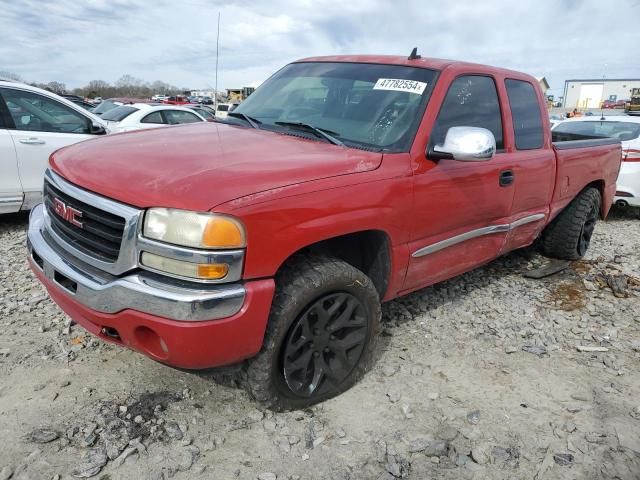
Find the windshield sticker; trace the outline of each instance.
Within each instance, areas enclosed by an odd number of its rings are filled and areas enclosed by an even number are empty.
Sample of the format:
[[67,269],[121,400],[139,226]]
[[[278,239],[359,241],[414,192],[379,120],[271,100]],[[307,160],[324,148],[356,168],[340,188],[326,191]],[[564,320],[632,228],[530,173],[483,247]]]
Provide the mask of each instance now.
[[373,88],[375,90],[380,90],[399,91],[412,93],[420,95],[422,94],[427,86],[427,83],[418,81],[398,79],[393,79],[379,78]]

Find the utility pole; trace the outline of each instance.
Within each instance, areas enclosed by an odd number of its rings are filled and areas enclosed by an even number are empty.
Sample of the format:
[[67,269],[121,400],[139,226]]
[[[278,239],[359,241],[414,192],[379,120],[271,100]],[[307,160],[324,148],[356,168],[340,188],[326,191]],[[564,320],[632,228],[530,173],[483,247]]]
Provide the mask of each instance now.
[[220,12],[218,12],[217,29],[216,53],[215,77],[214,105],[214,110],[217,111],[217,105],[218,83],[218,73],[219,51],[219,47],[220,25]]

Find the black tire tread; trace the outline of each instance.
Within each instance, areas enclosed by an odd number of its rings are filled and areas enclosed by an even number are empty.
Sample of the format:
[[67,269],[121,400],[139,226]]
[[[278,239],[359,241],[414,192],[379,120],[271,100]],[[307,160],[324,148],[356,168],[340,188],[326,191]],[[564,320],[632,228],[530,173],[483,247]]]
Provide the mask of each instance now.
[[590,187],[584,190],[547,226],[542,235],[541,241],[542,251],[546,256],[567,260],[575,260],[580,258],[577,247],[583,227],[589,213],[595,204],[599,210],[601,199],[600,192],[595,188]]

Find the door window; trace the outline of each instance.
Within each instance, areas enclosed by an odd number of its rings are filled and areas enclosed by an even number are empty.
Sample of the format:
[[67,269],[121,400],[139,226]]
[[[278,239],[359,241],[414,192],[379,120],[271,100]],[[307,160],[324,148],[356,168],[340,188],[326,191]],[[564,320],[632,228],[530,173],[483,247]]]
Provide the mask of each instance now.
[[0,92],[5,101],[17,130],[43,132],[90,134],[90,123],[89,119],[70,107],[48,97],[32,92],[14,89],[2,88]]
[[185,111],[175,110],[165,110],[165,115],[167,118],[167,123],[172,124],[178,124],[199,122],[202,120],[194,114]]
[[465,126],[486,128],[492,132],[496,141],[496,148],[499,150],[504,148],[502,120],[499,101],[494,80],[490,77],[475,75],[457,77],[450,87],[445,98],[432,131],[430,142],[431,146],[444,143],[445,136],[450,127]]
[[532,84],[528,82],[519,80],[507,79],[505,84],[511,110],[516,148],[520,150],[536,149],[543,147],[543,127],[539,103],[536,93]]

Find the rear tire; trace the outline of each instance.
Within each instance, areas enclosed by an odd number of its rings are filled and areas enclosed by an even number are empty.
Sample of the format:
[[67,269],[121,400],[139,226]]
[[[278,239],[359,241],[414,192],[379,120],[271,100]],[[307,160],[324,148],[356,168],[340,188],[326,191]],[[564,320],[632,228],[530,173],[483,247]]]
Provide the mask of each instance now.
[[276,291],[261,352],[247,363],[238,381],[258,401],[275,410],[300,409],[336,396],[353,386],[372,365],[380,328],[381,310],[379,296],[372,282],[364,273],[345,262],[332,257],[304,256],[300,255],[289,261],[276,276]]
[[543,253],[548,256],[568,260],[575,260],[584,256],[588,248],[599,214],[601,202],[601,196],[597,188],[587,188],[578,195],[546,228],[542,235],[541,242]]

